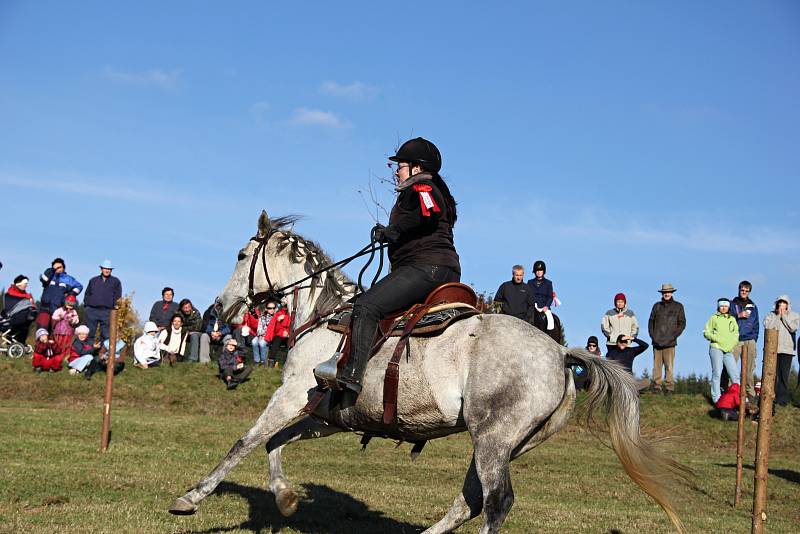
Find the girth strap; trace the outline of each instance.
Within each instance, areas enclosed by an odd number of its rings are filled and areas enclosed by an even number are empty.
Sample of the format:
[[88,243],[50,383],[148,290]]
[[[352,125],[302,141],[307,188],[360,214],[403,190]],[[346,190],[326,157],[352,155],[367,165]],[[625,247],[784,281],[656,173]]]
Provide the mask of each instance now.
[[402,334],[399,338],[390,361],[388,363],[384,380],[383,403],[384,407],[383,420],[384,424],[392,424],[396,421],[397,410],[399,379],[399,364],[401,356],[408,346],[408,340],[412,331],[417,323],[425,314],[432,305],[426,304],[417,304],[411,308],[407,314],[407,319],[405,327]]

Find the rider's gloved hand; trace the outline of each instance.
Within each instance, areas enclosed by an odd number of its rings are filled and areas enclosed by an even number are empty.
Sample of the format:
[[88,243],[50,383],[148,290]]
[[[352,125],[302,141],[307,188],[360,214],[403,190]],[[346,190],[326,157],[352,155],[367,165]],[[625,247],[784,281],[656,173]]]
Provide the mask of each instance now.
[[398,233],[390,226],[386,227],[378,222],[373,228],[371,233],[371,237],[373,241],[379,243],[386,243],[395,239],[398,237]]

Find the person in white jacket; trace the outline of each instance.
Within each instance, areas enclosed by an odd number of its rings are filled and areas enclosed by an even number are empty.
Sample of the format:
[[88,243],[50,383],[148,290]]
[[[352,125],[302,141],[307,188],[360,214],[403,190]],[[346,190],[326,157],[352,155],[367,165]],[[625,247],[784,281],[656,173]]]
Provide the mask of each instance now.
[[792,361],[796,353],[796,333],[800,324],[800,314],[791,310],[791,301],[787,295],[781,295],[776,299],[773,311],[766,316],[764,322],[765,329],[778,329],[777,367],[775,391],[775,405],[787,406],[791,400],[789,381]]
[[159,341],[157,336],[159,332],[158,326],[153,321],[147,321],[144,326],[144,334],[135,341],[134,346],[134,357],[136,366],[145,369],[159,365],[161,361],[159,346]]
[[615,295],[614,300],[615,307],[606,312],[601,321],[601,329],[607,340],[607,352],[616,348],[619,335],[623,335],[630,341],[637,337],[639,330],[639,326],[637,318],[634,312],[627,307],[627,300],[625,294],[621,292]]

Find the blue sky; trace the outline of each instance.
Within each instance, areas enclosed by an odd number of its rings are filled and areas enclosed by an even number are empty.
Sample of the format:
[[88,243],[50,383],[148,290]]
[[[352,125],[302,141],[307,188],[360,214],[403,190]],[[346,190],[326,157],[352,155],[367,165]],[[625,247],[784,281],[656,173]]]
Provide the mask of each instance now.
[[[799,175],[800,7],[796,2],[574,2],[568,3],[509,2],[492,7],[476,2],[337,3],[197,2],[78,3],[5,1],[0,4],[0,256],[4,286],[19,272],[35,278],[54,256],[64,256],[69,272],[85,282],[108,257],[142,313],[168,284],[204,310],[228,279],[237,251],[254,231],[259,212],[305,214],[296,230],[322,244],[337,259],[362,247],[373,222],[359,191],[388,173],[384,159],[407,137],[422,135],[436,142],[444,155],[443,173],[460,204],[456,238],[465,281],[493,293],[515,264],[544,259],[562,306],[559,310],[571,345],[599,332],[600,318],[620,290],[644,324],[662,282],[673,282],[686,309],[689,327],[679,341],[677,371],[708,373],[707,345],[700,333],[719,296],[733,296],[741,278],[754,282],[754,298],[764,314],[779,292],[800,299]],[[636,359],[636,372],[652,365],[650,352]]]

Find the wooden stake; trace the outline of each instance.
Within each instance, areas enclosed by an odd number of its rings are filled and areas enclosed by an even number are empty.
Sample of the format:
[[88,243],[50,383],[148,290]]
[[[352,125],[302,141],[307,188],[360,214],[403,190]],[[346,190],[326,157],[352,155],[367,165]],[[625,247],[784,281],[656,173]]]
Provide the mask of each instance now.
[[743,456],[745,429],[746,395],[748,360],[748,343],[743,343],[741,353],[740,392],[740,399],[737,438],[737,454],[736,477],[734,507],[740,505],[741,495],[741,489],[743,469]]
[[766,511],[767,480],[768,474],[768,459],[773,410],[778,338],[778,329],[765,329],[764,334],[764,353],[760,396],[759,423],[757,435],[755,465],[753,510],[752,521],[752,534],[760,534],[765,531],[764,524],[767,518]]
[[107,353],[106,382],[104,400],[101,441],[101,452],[106,452],[108,448],[110,433],[110,418],[114,373],[116,362],[117,322],[117,306],[110,311],[109,346]]

